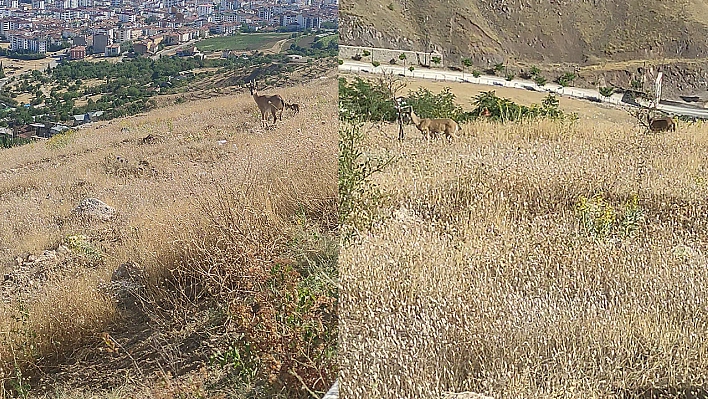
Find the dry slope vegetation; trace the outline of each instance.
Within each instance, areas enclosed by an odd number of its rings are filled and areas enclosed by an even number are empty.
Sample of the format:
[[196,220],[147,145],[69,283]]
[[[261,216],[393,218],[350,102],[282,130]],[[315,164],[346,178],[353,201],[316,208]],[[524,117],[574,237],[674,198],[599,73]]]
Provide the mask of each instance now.
[[517,0],[496,1],[484,0],[449,0],[441,4],[439,0],[353,0],[342,4],[340,19],[342,44],[373,46],[423,51],[437,49],[457,63],[460,57],[473,57],[478,63],[489,59],[504,60],[567,62],[579,63],[604,59],[615,60],[673,58],[705,58],[708,54],[708,47],[703,39],[708,31],[708,3],[704,0],[681,0],[668,2],[659,0],[569,0],[547,1]]
[[[46,141],[0,151],[0,262],[4,275],[0,288],[0,397],[60,392],[70,397],[113,391],[113,397],[305,397],[328,389],[336,375],[337,304],[336,171],[336,83],[332,77],[277,91],[287,100],[302,104],[299,115],[286,114],[275,130],[260,129],[260,113],[248,93],[197,101],[155,110],[137,117],[98,123]],[[109,220],[78,216],[73,210],[84,198],[98,198],[116,210]]]
[[361,150],[371,162],[394,155],[401,158],[370,179],[369,194],[360,195],[358,229],[358,236],[340,252],[340,390],[345,398],[440,398],[444,392],[472,391],[500,398],[608,398],[691,397],[689,392],[706,394],[708,334],[708,126],[680,124],[676,132],[644,136],[633,124],[532,121],[516,124],[472,123],[464,126],[461,139],[450,143],[443,139],[426,142],[409,125],[404,143],[396,142],[397,126],[364,124]]

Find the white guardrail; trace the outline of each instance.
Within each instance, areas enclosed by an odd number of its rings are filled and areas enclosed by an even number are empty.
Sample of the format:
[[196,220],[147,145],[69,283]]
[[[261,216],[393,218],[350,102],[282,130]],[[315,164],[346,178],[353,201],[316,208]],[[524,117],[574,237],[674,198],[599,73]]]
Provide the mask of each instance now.
[[[408,77],[429,79],[439,81],[459,82],[530,90],[540,92],[548,92],[590,101],[618,106],[634,106],[639,105],[646,108],[650,105],[638,99],[636,104],[630,104],[623,102],[621,93],[615,93],[608,97],[600,95],[596,90],[573,87],[564,87],[551,82],[541,86],[532,81],[516,79],[508,81],[503,78],[486,75],[475,77],[470,73],[454,71],[442,71],[429,68],[422,68],[411,71],[405,70],[402,66],[381,64],[377,66],[360,62],[354,62],[345,59],[343,64],[338,66],[341,72],[359,73],[381,73],[385,71]],[[670,114],[690,116],[704,119],[708,119],[708,110],[694,107],[665,104],[659,104],[656,108]]]

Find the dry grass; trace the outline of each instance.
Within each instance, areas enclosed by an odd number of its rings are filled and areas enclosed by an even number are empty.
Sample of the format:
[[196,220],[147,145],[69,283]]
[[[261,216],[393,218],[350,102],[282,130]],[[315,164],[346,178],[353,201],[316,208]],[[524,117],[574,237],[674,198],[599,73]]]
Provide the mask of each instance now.
[[[32,388],[51,392],[61,385],[106,389],[120,385],[120,381],[136,380],[149,386],[154,370],[178,375],[190,371],[189,360],[209,365],[208,357],[234,343],[235,337],[254,328],[272,336],[276,315],[292,313],[317,319],[315,310],[280,308],[268,285],[274,267],[302,269],[326,260],[336,239],[335,82],[331,77],[278,91],[288,100],[302,104],[299,115],[287,115],[276,129],[262,130],[256,105],[249,95],[219,97],[158,109],[136,117],[97,123],[52,139],[2,151],[0,173],[0,266],[10,279],[0,285],[0,381],[10,390],[19,380],[17,369],[23,370],[23,382],[30,375]],[[117,301],[106,288],[115,270],[124,263],[136,264],[142,272],[138,311]],[[325,350],[320,342],[298,342],[320,369],[300,375],[311,389],[326,389],[336,371],[335,360],[315,357]],[[95,197],[116,208],[117,217],[105,222],[75,218],[70,211],[86,197]],[[272,373],[302,371],[285,352],[293,337],[281,337],[271,356]],[[71,249],[57,261],[19,267],[16,258],[56,249],[62,244]],[[254,327],[242,320],[243,310],[236,306],[247,299],[264,309],[249,316],[262,323]],[[273,386],[298,391],[285,377],[268,382]],[[300,289],[300,275],[288,275],[288,283]],[[74,235],[85,235],[81,245],[70,246]],[[115,338],[120,350],[115,353],[105,334]],[[279,326],[297,336],[299,326]],[[263,345],[262,337],[253,334],[253,345]],[[312,339],[323,339],[307,324]],[[120,372],[109,368],[126,360]],[[222,393],[236,395],[235,381],[230,382],[234,390]],[[331,323],[322,328],[331,334]],[[311,295],[322,301],[319,291]]]
[[[388,196],[381,206],[382,222],[361,233],[358,241],[340,252],[340,390],[345,398],[413,397],[438,399],[445,392],[472,391],[500,398],[533,398],[690,397],[688,391],[705,389],[708,377],[708,316],[708,274],[705,270],[708,251],[708,190],[705,177],[708,164],[708,128],[704,125],[680,125],[676,132],[643,136],[633,124],[540,122],[502,125],[477,122],[463,127],[462,138],[450,144],[445,140],[426,142],[409,126],[403,144],[396,142],[397,126],[366,126],[367,140],[364,150],[368,154],[397,153],[403,157],[372,181]],[[577,204],[594,196],[602,211],[593,221],[607,221],[607,233],[588,229]],[[642,215],[632,224],[627,214]]]

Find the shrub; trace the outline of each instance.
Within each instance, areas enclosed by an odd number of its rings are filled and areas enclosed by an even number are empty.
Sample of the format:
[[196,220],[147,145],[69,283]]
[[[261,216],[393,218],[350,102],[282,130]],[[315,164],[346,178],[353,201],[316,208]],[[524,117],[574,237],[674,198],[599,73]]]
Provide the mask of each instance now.
[[395,103],[387,89],[380,84],[374,84],[357,77],[354,81],[348,82],[343,78],[339,78],[339,96],[340,118],[346,120],[352,119],[372,121],[395,121],[397,117],[397,113],[395,109]]
[[417,115],[423,118],[450,118],[456,120],[459,124],[468,121],[470,117],[463,109],[454,102],[455,98],[454,94],[450,92],[450,88],[445,88],[440,93],[436,94],[425,88],[419,88],[414,92],[410,92],[406,101],[415,111]]
[[375,67],[376,67],[380,66],[380,62],[376,61],[372,61],[372,65]]
[[481,72],[478,70],[473,70],[472,73],[475,78],[477,78],[481,76]]
[[357,231],[370,228],[379,217],[379,211],[384,197],[380,190],[369,181],[372,175],[383,170],[388,165],[395,161],[395,157],[387,156],[376,158],[367,157],[363,152],[361,143],[364,137],[359,123],[341,123],[339,130],[338,186],[339,196],[339,218],[341,238],[343,242],[347,242],[355,236]]
[[505,79],[507,80],[505,81],[510,81],[514,79],[515,75],[513,72],[508,72],[510,73],[507,73]]
[[599,90],[600,94],[605,97],[609,97],[613,94],[614,90],[614,88],[612,87],[600,87]]
[[620,211],[616,210],[604,196],[601,192],[591,198],[581,196],[576,204],[576,208],[580,229],[589,236],[596,239],[606,239],[611,237],[624,238],[631,236],[638,230],[640,224],[643,219],[643,213],[638,203],[638,197],[635,195],[628,199]]
[[536,75],[533,80],[536,84],[540,86],[544,86],[547,82],[546,78],[540,75]]
[[567,72],[561,76],[557,78],[556,82],[562,86],[564,87],[571,86],[574,80],[576,79],[577,75],[573,73],[569,72]]
[[473,99],[474,110],[470,113],[472,117],[486,116],[492,120],[501,122],[518,121],[525,119],[541,118],[562,119],[567,116],[558,108],[559,103],[557,98],[552,93],[544,98],[541,105],[535,104],[528,106],[520,105],[515,103],[509,99],[497,97],[494,91],[480,93]]

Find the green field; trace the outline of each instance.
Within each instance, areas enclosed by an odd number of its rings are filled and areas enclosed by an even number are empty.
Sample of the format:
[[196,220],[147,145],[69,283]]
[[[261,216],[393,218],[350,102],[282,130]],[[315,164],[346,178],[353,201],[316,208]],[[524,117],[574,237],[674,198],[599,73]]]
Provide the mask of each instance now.
[[234,50],[241,51],[258,50],[270,48],[277,42],[290,37],[291,33],[245,33],[232,36],[224,36],[208,38],[200,41],[196,43],[197,48],[203,51],[213,51]]

